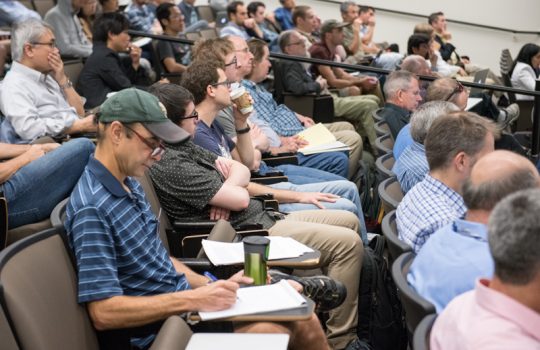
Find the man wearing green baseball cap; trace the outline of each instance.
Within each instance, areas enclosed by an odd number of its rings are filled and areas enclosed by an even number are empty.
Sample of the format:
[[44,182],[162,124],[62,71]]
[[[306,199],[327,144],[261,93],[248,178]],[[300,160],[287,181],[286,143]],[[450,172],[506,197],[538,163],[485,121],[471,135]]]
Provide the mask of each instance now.
[[[152,211],[141,186],[132,176],[140,176],[157,161],[161,159],[164,150],[161,140],[171,144],[183,142],[189,138],[189,134],[168,119],[164,108],[155,96],[141,90],[127,89],[115,94],[104,103],[98,116],[98,141],[95,154],[90,160],[67,205],[65,226],[69,243],[77,260],[78,278],[78,302],[86,305],[95,328],[99,330],[108,330],[152,325],[171,316],[194,311],[215,311],[227,309],[236,302],[236,292],[241,284],[251,284],[252,280],[239,272],[228,279],[212,282],[207,277],[197,274],[180,262],[169,256],[158,235],[159,222]],[[266,322],[234,324],[235,331],[257,333],[287,333],[291,335],[291,348],[304,349],[307,344],[316,344],[310,349],[329,349],[316,315],[309,320],[279,324]],[[147,349],[153,341],[156,335],[131,333],[131,344],[136,348]]]

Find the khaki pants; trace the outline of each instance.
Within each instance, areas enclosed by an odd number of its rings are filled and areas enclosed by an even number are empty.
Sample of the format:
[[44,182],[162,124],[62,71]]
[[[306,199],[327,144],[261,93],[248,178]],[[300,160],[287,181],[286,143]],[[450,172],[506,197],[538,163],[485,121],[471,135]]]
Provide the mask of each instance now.
[[358,170],[358,163],[361,158],[363,149],[363,145],[361,136],[357,133],[354,127],[351,123],[347,122],[334,122],[332,123],[324,124],[334,135],[338,141],[342,142],[350,147],[349,156],[349,179],[354,177],[354,176]]
[[342,349],[356,337],[358,298],[358,292],[363,252],[363,248],[358,231],[358,218],[350,212],[335,210],[310,210],[290,213],[284,220],[277,221],[275,225],[269,229],[269,234],[291,237],[321,252],[320,266],[325,274],[335,280],[342,282],[347,287],[347,296],[342,305],[331,311],[327,324],[329,342],[333,348]]
[[379,108],[379,98],[373,95],[364,95],[344,97],[338,97],[337,95],[333,95],[335,116],[336,117],[345,119],[353,124],[362,138],[367,138],[373,149],[375,148],[376,133],[374,127],[374,120],[372,116],[372,112]]

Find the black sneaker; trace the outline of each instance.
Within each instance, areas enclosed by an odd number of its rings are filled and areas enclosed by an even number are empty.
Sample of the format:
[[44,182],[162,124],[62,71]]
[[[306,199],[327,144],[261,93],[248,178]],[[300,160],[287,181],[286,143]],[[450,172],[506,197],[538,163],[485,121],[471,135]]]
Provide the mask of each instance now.
[[314,301],[320,311],[327,311],[335,308],[341,305],[347,296],[347,292],[346,288],[342,283],[322,275],[306,277],[300,277],[286,274],[277,270],[269,270],[268,272],[271,278],[271,283],[275,283],[285,279],[294,280],[303,286],[303,294]]

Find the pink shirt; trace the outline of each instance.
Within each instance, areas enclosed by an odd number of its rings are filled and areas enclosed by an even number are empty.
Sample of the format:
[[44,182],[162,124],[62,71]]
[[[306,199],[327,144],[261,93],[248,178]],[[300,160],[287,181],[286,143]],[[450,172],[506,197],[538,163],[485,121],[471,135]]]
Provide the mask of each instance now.
[[438,317],[431,332],[430,349],[435,350],[464,350],[473,349],[508,350],[512,349],[527,350],[540,350],[540,314],[509,297],[501,293],[489,288],[490,280],[482,279],[476,282],[475,290],[463,294],[454,299]]

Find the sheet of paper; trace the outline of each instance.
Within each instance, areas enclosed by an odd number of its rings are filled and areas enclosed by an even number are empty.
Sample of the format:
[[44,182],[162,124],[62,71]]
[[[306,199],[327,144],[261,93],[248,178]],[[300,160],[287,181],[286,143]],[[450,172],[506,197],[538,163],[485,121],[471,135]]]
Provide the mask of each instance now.
[[331,143],[336,141],[335,137],[322,123],[318,123],[304,130],[297,134],[301,138],[309,142],[309,145],[306,147],[311,147]]
[[132,42],[133,45],[140,47],[144,46],[148,44],[152,41],[152,39],[147,37],[143,37],[138,39],[137,39],[133,41]]
[[482,98],[473,98],[469,97],[467,101],[467,105],[465,109],[467,111],[468,111],[480,102],[482,101]]
[[287,350],[289,339],[289,334],[268,334],[246,333],[194,333],[191,337],[185,350],[213,350],[217,349],[224,350],[251,350],[255,349],[260,350]]
[[[202,243],[205,253],[214,266],[237,264],[244,262],[243,242],[233,243],[229,243],[205,240],[203,240]],[[273,260],[298,257],[305,253],[312,252],[314,250],[297,241],[289,237],[271,236],[267,237],[270,241],[269,260]]]
[[286,280],[281,280],[280,282],[269,285],[241,288],[237,292],[237,301],[230,309],[213,312],[199,312],[202,321],[208,320],[225,318],[242,315],[246,315],[260,313],[283,310],[296,309],[306,304],[305,300]]
[[339,141],[336,141],[331,143],[315,146],[308,146],[303,148],[298,151],[305,155],[311,155],[309,154],[342,151],[346,151],[350,150],[350,147],[343,143]]

